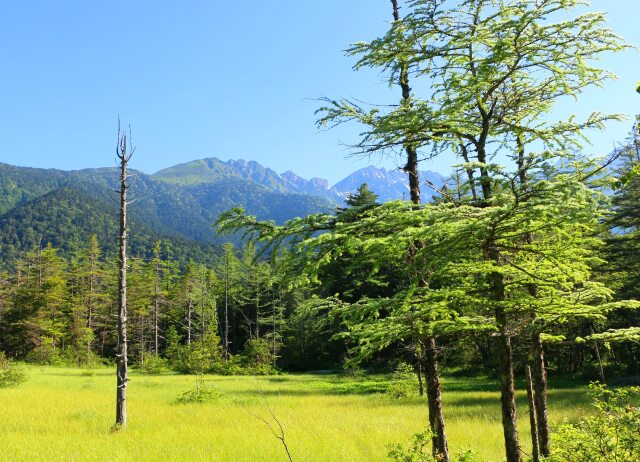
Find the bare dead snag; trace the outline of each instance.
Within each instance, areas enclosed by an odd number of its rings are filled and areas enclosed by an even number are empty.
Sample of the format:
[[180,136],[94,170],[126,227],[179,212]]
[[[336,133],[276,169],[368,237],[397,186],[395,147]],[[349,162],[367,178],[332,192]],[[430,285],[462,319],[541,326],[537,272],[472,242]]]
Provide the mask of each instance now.
[[127,165],[134,151],[130,145],[130,134],[128,140],[126,133],[121,133],[119,121],[116,155],[119,162],[120,172],[120,215],[119,238],[119,271],[118,320],[117,325],[118,339],[116,355],[117,373],[116,428],[125,429],[127,420],[126,405],[126,396],[128,377],[127,334],[127,216],[127,207],[129,203],[127,199],[127,193],[131,185],[128,181]]

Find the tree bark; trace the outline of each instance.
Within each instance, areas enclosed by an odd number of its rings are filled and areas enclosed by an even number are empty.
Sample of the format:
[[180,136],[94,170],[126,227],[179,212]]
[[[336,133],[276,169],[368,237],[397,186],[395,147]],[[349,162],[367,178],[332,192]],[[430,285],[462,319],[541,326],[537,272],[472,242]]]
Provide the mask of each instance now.
[[536,416],[540,453],[547,458],[550,454],[550,436],[547,405],[547,376],[543,346],[539,333],[535,333],[533,337],[533,351],[534,355],[533,372],[533,381]]
[[159,264],[156,262],[154,274],[154,353],[156,357],[159,355],[159,304],[160,290],[159,286],[160,272]]
[[[499,372],[501,395],[501,401],[502,421],[505,444],[506,458],[507,462],[522,462],[517,425],[517,418],[515,396],[515,384],[513,368],[511,340],[507,328],[507,317],[503,307],[499,306],[495,308],[495,317],[499,328],[498,343],[499,365]],[[495,300],[498,304],[505,299],[503,276],[499,273],[493,273],[491,277]]]
[[228,304],[229,278],[229,266],[228,255],[225,254],[225,268],[224,291],[225,296],[224,313],[224,333],[223,352],[225,360],[229,360],[229,327]]
[[[421,204],[421,195],[419,178],[418,161],[417,151],[414,145],[407,139],[404,145],[407,158],[406,164],[402,170],[408,174],[411,202],[417,204]],[[398,83],[402,91],[402,102],[409,107],[412,107],[411,96],[411,88],[409,82],[408,66],[403,63],[401,69]],[[400,21],[399,9],[397,0],[391,0],[393,11],[393,15],[394,21]]]
[[[537,442],[540,453],[546,457],[550,455],[550,447],[549,426],[547,408],[547,376],[545,364],[544,352],[540,332],[535,332],[532,337],[533,369],[533,375],[534,399],[537,436]],[[518,174],[522,191],[526,191],[528,183],[527,168],[525,164],[525,145],[522,138],[519,134],[516,138],[518,153]],[[530,295],[534,298],[538,298],[539,289],[537,285],[532,282],[527,288]],[[533,243],[533,237],[531,233],[526,233],[524,238],[527,244]]]
[[127,137],[119,133],[117,155],[120,162],[121,171],[120,180],[120,215],[119,238],[119,286],[118,305],[119,311],[117,328],[118,340],[116,357],[117,371],[116,427],[124,429],[127,423],[126,398],[128,375],[127,340],[127,206],[127,191],[129,187],[127,183],[127,165],[132,153],[127,152]]
[[435,338],[429,336],[425,342],[425,368],[427,391],[429,406],[429,415],[430,425],[432,432],[432,452],[435,459],[441,461],[449,461],[448,447],[445,429],[445,421],[442,407],[441,386],[439,376],[437,356],[437,348]]
[[529,408],[530,425],[532,444],[532,462],[540,462],[540,450],[537,419],[536,416],[535,400],[534,396],[533,383],[530,365],[526,367],[527,374],[527,393]]

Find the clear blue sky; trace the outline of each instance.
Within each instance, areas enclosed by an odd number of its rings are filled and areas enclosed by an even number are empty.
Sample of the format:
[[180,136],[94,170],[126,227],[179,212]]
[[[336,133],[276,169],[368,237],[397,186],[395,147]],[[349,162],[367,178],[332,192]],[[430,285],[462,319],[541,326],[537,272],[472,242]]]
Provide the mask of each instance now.
[[[353,97],[374,103],[391,97],[386,83],[374,72],[352,72],[353,59],[343,57],[342,50],[352,42],[374,38],[386,29],[390,16],[389,0],[362,0],[202,1],[137,0],[133,1],[27,0],[0,3],[0,138],[0,161],[25,166],[71,169],[114,165],[116,115],[132,126],[137,152],[132,166],[150,173],[171,165],[203,157],[240,158],[255,160],[280,172],[290,169],[305,177],[319,176],[334,182],[370,162],[345,158],[347,152],[341,143],[357,141],[358,127],[346,127],[326,132],[314,128],[317,97]],[[640,112],[640,96],[633,92],[633,83],[640,79],[640,54],[631,51],[608,58],[603,64],[621,77],[602,91],[592,91],[566,111],[583,115],[593,110],[631,114]],[[610,26],[631,43],[640,44],[637,0],[594,0],[593,9],[610,12]],[[594,134],[589,152],[604,153],[625,136],[631,123],[611,125],[604,133]],[[447,172],[448,161],[426,163],[423,168]],[[391,161],[372,163],[392,168]]]

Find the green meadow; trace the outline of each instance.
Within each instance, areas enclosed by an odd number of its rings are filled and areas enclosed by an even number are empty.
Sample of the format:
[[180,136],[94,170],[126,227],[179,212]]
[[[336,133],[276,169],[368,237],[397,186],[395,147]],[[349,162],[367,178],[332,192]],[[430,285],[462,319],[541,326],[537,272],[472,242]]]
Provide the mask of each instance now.
[[[241,461],[287,461],[282,445],[259,418],[270,420],[270,407],[284,427],[286,439],[294,461],[385,461],[389,444],[408,441],[411,435],[427,428],[427,407],[424,399],[394,399],[383,393],[390,381],[386,376],[351,377],[342,375],[309,374],[260,377],[204,376],[206,386],[222,393],[208,404],[179,404],[175,401],[180,394],[194,387],[196,376],[132,374],[128,389],[128,428],[123,432],[112,432],[115,403],[115,378],[113,370],[104,368],[89,372],[76,369],[26,366],[28,381],[15,388],[0,389],[3,424],[0,428],[0,459],[8,461]],[[494,382],[485,378],[464,378],[444,377],[444,401],[451,449],[454,453],[472,448],[489,461],[503,460],[498,391]],[[574,420],[588,412],[587,389],[582,385],[552,382],[549,396],[552,421]],[[520,427],[524,449],[528,442],[525,394],[519,393]]]

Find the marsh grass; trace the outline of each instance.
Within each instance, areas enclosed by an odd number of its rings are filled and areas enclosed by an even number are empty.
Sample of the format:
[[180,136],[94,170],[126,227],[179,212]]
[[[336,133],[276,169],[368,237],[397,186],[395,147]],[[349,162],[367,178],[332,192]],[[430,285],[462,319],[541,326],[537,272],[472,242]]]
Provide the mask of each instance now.
[[[91,377],[76,369],[26,367],[30,380],[15,388],[0,389],[3,424],[0,428],[0,460],[59,461],[77,460],[88,461],[118,460],[123,461],[275,461],[286,460],[279,443],[255,416],[265,414],[264,399],[268,401],[287,432],[287,441],[295,462],[387,461],[388,444],[404,443],[414,434],[425,429],[428,421],[426,403],[422,398],[393,399],[384,393],[391,380],[385,376],[350,376],[326,374],[309,374],[263,377],[203,376],[206,386],[223,394],[213,401],[176,405],[176,399],[181,393],[194,388],[197,377],[171,374],[148,375],[132,372],[128,390],[128,428],[112,434],[115,406],[115,374],[113,369],[97,369]],[[445,410],[451,449],[458,452],[471,448],[488,461],[499,461],[503,458],[498,390],[495,382],[485,378],[445,377],[443,381]],[[573,421],[590,412],[586,386],[565,381],[549,392],[551,422]],[[525,393],[518,392],[521,437],[524,449],[528,444]]]

